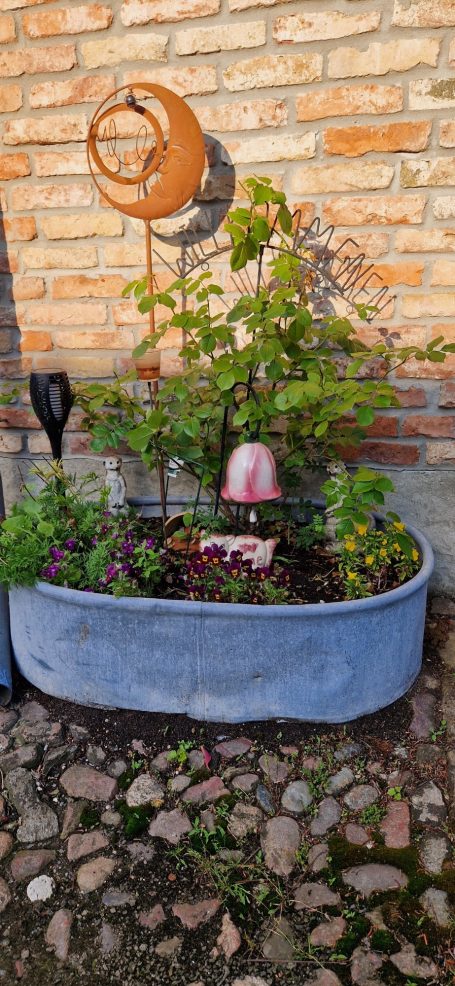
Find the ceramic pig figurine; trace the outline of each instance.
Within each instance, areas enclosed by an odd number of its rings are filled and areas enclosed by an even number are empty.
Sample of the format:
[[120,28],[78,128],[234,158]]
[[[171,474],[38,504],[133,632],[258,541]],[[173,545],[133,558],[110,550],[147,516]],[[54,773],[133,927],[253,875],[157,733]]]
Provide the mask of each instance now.
[[222,535],[212,534],[205,537],[201,536],[200,545],[201,550],[205,547],[215,544],[222,547],[227,551],[228,555],[233,551],[240,551],[244,559],[251,559],[254,568],[263,567],[267,567],[271,566],[274,551],[277,544],[277,540],[271,539],[263,540],[257,537],[250,535]]

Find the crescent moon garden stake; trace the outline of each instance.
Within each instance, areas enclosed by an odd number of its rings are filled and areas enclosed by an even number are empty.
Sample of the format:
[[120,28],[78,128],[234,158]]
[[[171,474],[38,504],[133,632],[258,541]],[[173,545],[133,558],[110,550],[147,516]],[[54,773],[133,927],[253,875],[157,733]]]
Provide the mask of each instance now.
[[[89,126],[87,145],[88,164],[92,178],[100,193],[112,207],[126,215],[144,221],[146,250],[148,295],[153,295],[153,279],[150,221],[166,217],[179,210],[192,198],[200,183],[205,163],[205,152],[203,134],[194,113],[181,97],[161,85],[139,82],[115,90],[98,106]],[[116,118],[119,113],[135,114],[139,125],[137,132],[135,152],[122,151],[123,138],[121,129],[117,133]],[[152,111],[138,102],[136,96],[138,90],[157,99],[167,116],[169,135],[166,141],[160,122]],[[137,198],[130,202],[117,201],[112,191],[98,181],[98,172],[114,184],[137,189]],[[163,461],[160,457],[158,468],[163,525],[166,521],[166,498]],[[157,379],[148,382],[151,405],[157,406],[159,388]],[[98,143],[106,143],[108,161],[112,158],[112,168],[106,162],[106,157],[100,154]],[[154,308],[149,311],[150,334],[155,331]],[[107,105],[121,92],[127,93],[122,101]],[[123,173],[126,166],[130,169],[130,174]]]

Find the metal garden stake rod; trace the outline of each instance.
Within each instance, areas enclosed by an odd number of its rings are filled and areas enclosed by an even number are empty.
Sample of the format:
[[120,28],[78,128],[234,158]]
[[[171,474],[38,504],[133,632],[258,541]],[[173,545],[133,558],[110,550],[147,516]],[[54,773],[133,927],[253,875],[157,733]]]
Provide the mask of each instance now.
[[[163,218],[182,208],[193,196],[200,183],[205,161],[204,139],[198,122],[192,111],[178,95],[159,85],[138,82],[114,90],[98,107],[90,123],[87,141],[87,152],[90,171],[95,185],[110,205],[126,215],[144,220],[147,270],[147,289],[149,296],[153,296],[153,279],[151,233],[151,220]],[[117,132],[115,118],[118,113],[132,113],[142,122],[136,135],[136,157],[125,162],[117,147]],[[135,93],[138,89],[150,96],[155,96],[167,114],[169,134],[166,141],[159,121],[151,111],[137,102]],[[113,183],[138,189],[137,200],[129,203],[116,201],[111,194],[111,187],[100,186],[94,168]],[[158,452],[157,468],[159,479],[161,505],[164,525],[166,520],[166,492],[162,454]],[[153,378],[147,381],[151,405],[158,406],[159,379]],[[101,156],[97,144],[98,140],[106,142],[108,154],[113,160],[115,170],[111,170]],[[149,312],[150,335],[155,331],[154,307]],[[108,105],[117,94],[126,90],[124,101]],[[135,174],[124,174],[124,166],[135,167]],[[154,180],[149,186],[148,181],[153,175]]]

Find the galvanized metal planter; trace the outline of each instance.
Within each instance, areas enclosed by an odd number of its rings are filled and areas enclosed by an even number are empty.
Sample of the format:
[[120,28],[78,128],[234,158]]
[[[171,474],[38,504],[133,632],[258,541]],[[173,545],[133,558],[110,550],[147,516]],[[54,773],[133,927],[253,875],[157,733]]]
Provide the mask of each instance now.
[[410,582],[380,596],[354,601],[313,605],[265,606],[189,602],[138,598],[117,598],[61,588],[43,582],[32,588],[18,588],[10,592],[11,635],[17,664],[22,675],[46,693],[81,703],[140,710],[181,713],[204,720],[231,722],[285,718],[336,723],[351,720],[389,705],[406,692],[420,670],[428,582],[433,568],[433,552],[425,537],[413,528],[408,528],[422,551],[422,568]]

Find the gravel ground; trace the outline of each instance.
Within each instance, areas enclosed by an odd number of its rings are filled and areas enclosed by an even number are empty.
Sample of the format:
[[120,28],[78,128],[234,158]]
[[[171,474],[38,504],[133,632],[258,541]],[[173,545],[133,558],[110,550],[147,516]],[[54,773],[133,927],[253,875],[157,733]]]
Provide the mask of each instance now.
[[412,693],[382,712],[340,727],[281,721],[233,726],[199,722],[183,717],[81,707],[46,696],[17,679],[12,704],[0,714],[0,983],[11,986],[20,980],[38,986],[93,986],[171,984],[178,986],[349,986],[406,986],[453,982],[455,963],[453,907],[455,892],[452,838],[455,813],[455,624],[439,602],[428,619],[424,667]]

